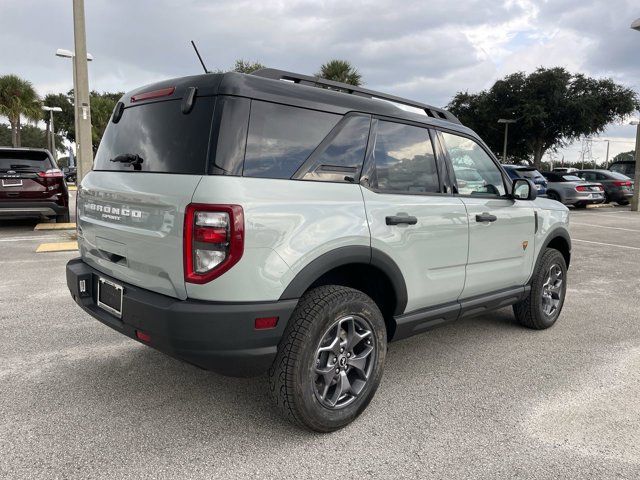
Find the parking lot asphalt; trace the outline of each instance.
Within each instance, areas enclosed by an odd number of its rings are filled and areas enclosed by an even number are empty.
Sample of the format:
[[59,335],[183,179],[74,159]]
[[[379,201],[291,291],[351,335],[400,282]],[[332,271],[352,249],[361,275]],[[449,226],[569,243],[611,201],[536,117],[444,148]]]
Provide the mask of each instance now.
[[65,262],[78,253],[34,254],[41,237],[60,238],[60,232],[33,232],[34,221],[0,221],[0,478],[183,478],[444,478],[640,478],[640,216],[622,207],[571,212],[573,255],[566,304],[557,325],[546,331],[530,331],[517,325],[509,309],[443,326],[428,333],[390,345],[383,382],[370,406],[358,420],[340,432],[324,435],[304,432],[284,422],[270,406],[264,377],[253,379],[226,378],[177,361],[118,334],[84,314],[71,300],[65,284]]

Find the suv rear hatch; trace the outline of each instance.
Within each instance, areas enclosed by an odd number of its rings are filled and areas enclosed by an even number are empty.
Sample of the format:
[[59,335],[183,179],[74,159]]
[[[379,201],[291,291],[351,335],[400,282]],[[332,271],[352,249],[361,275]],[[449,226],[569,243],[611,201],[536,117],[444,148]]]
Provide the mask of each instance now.
[[78,228],[80,252],[84,261],[100,271],[124,282],[177,298],[186,299],[183,265],[183,235],[184,213],[202,176],[206,173],[209,142],[215,97],[210,95],[195,98],[193,104],[186,109],[181,97],[189,97],[189,87],[178,88],[154,86],[152,91],[125,95],[114,111],[114,115],[106,130],[95,158],[94,169],[84,179],[78,195]]
[[62,175],[45,151],[35,150],[0,149],[0,208],[3,201],[8,202],[31,202],[50,199],[64,193],[64,186],[61,180]]

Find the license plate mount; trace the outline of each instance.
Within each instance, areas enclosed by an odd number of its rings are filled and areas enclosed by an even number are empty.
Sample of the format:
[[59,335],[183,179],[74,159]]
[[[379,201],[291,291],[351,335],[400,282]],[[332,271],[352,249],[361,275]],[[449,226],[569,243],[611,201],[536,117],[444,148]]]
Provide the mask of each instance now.
[[122,309],[123,287],[105,278],[99,277],[98,281],[97,298],[97,305],[104,310],[119,318],[122,318]]
[[5,187],[19,187],[23,186],[23,183],[21,179],[3,179],[2,182],[2,186]]

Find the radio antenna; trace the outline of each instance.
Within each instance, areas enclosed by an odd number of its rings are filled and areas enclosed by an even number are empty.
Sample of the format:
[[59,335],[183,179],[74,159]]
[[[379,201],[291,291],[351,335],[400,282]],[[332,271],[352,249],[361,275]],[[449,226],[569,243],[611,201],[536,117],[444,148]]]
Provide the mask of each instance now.
[[194,41],[192,40],[191,39],[191,43],[200,62],[205,72],[206,73],[210,73],[205,65],[205,64],[198,50]]

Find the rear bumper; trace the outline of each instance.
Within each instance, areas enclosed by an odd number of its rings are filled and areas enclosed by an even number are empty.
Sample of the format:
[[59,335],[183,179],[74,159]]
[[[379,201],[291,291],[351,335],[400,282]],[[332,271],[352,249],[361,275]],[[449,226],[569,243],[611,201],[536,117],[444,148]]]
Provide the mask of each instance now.
[[0,216],[26,216],[35,215],[48,216],[64,214],[68,212],[68,206],[59,204],[51,201],[0,201]]
[[609,196],[610,200],[616,202],[620,200],[625,200],[629,201],[631,200],[633,196],[633,192],[631,191],[615,190],[609,192]]
[[565,198],[563,203],[570,205],[574,205],[580,203],[585,205],[598,204],[602,203],[606,200],[603,193],[599,198],[592,198],[590,193],[575,193]]
[[[252,376],[261,374],[267,370],[276,356],[277,347],[289,319],[297,303],[297,299],[264,303],[227,303],[181,300],[152,292],[114,279],[95,270],[78,258],[68,262],[66,270],[67,284],[74,301],[86,312],[104,324],[137,341],[136,330],[150,335],[150,342],[145,344],[174,357],[215,372],[231,376]],[[108,279],[124,287],[121,319],[98,307],[96,301],[97,282],[99,277]],[[255,318],[279,316],[277,327],[267,330],[254,330]],[[79,280],[85,280],[89,290],[84,296],[79,295]]]

